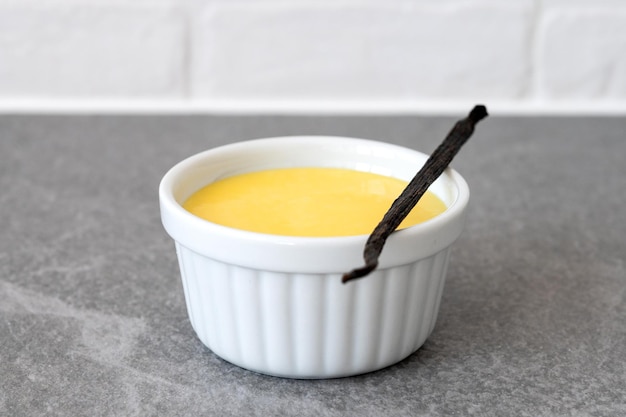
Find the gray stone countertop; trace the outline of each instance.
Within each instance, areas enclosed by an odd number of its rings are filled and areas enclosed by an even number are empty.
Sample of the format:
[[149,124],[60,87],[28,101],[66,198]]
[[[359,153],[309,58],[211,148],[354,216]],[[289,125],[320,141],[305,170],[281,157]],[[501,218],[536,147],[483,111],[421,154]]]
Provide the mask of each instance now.
[[1,416],[197,416],[297,415],[305,416],[626,416],[626,118],[492,117],[483,122],[452,164],[468,181],[472,194],[467,226],[453,250],[436,328],[423,347],[404,361],[380,371],[350,378],[323,380],[292,380],[261,375],[236,367],[216,357],[196,337],[188,321],[173,243],[160,224],[157,189],[161,176],[176,162],[198,151],[234,141],[275,135],[318,134],[366,137],[405,145],[429,153],[445,137],[455,118],[446,117],[266,116],[69,116],[7,115],[0,117],[0,405]]

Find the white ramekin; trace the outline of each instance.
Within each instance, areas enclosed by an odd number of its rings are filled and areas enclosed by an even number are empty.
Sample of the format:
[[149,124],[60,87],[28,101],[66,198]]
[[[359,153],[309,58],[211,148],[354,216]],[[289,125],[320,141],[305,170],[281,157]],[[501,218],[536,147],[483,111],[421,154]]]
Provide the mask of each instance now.
[[468,185],[456,171],[449,169],[429,188],[449,206],[444,213],[424,223],[392,233],[382,253],[379,268],[369,276],[346,284],[341,283],[342,274],[363,265],[362,253],[367,236],[309,238],[260,234],[221,226],[201,219],[184,210],[181,205],[196,190],[218,179],[245,172],[282,167],[307,166],[336,167],[365,171],[410,180],[427,159],[427,155],[399,146],[370,140],[335,137],[300,136],[252,140],[215,148],[190,157],[175,165],[162,179],[159,190],[161,215],[164,228],[175,242],[190,321],[200,340],[213,352],[229,362],[256,372],[290,378],[327,378],[354,375],[380,369],[406,358],[424,343],[435,325],[445,279],[450,247],[462,231],[469,194]]

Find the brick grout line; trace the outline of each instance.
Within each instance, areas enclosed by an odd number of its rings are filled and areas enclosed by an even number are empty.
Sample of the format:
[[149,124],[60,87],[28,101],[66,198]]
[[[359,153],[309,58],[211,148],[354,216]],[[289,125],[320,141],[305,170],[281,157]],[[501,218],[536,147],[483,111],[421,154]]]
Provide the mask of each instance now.
[[[187,114],[216,115],[338,115],[462,115],[477,102],[463,100],[435,101],[428,100],[416,101],[407,101],[397,100],[364,102],[332,100],[325,101],[213,100],[187,100],[161,99],[157,100],[131,99],[0,99],[0,115],[23,114],[27,115],[48,114],[124,114],[153,115],[162,114],[183,115]],[[626,116],[626,99],[622,100],[544,101],[531,100],[513,101],[487,100],[483,102],[488,108],[491,116],[516,115],[559,115],[568,116],[587,115]]]

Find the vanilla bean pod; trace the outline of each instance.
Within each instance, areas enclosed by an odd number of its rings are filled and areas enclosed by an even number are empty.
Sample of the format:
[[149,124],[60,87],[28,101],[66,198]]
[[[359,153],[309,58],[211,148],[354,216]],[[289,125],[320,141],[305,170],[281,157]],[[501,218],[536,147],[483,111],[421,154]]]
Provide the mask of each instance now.
[[486,107],[482,105],[477,105],[471,111],[467,117],[458,121],[444,140],[434,151],[423,166],[395,201],[368,238],[363,252],[365,266],[353,270],[343,275],[342,282],[346,282],[366,276],[378,266],[378,260],[387,239],[409,213],[434,181],[443,173],[462,146],[471,136],[477,123],[488,115]]

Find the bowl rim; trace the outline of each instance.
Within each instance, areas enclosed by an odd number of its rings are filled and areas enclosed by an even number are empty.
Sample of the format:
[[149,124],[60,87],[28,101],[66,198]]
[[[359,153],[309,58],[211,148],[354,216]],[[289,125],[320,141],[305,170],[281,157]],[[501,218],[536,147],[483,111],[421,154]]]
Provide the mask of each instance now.
[[[192,155],[178,162],[167,171],[161,180],[158,189],[162,223],[169,235],[177,242],[200,254],[212,257],[204,247],[199,238],[191,239],[192,234],[197,237],[202,235],[209,236],[216,240],[222,240],[229,246],[238,241],[242,244],[247,243],[254,246],[274,246],[274,252],[282,250],[301,255],[304,248],[312,253],[328,251],[331,247],[338,251],[354,252],[354,247],[358,247],[362,253],[363,246],[369,235],[308,237],[304,236],[290,236],[262,233],[233,228],[213,223],[190,213],[174,197],[174,188],[182,175],[198,164],[208,159],[243,151],[248,153],[250,147],[269,147],[298,142],[310,144],[313,140],[320,146],[327,142],[337,143],[342,142],[353,146],[361,145],[379,148],[382,147],[426,160],[428,155],[407,147],[377,140],[351,137],[319,135],[295,135],[260,138],[235,142],[215,147]],[[447,177],[457,190],[457,196],[444,212],[424,222],[393,232],[386,245],[396,241],[401,244],[416,239],[424,235],[430,235],[450,224],[455,224],[448,236],[445,246],[449,246],[458,236],[463,226],[464,214],[469,201],[469,188],[464,178],[454,168],[448,167],[442,175]],[[268,268],[267,262],[260,262],[259,256],[253,256],[251,262],[243,262],[244,266]],[[220,254],[212,253],[217,259],[234,262],[233,256],[224,256],[223,249]],[[302,272],[319,272],[321,268],[302,268]],[[381,256],[381,268],[386,265],[384,252]],[[433,248],[429,252],[433,254],[438,251]],[[429,254],[419,251],[424,256]],[[416,166],[415,173],[420,168]],[[440,241],[437,246],[443,246]]]

